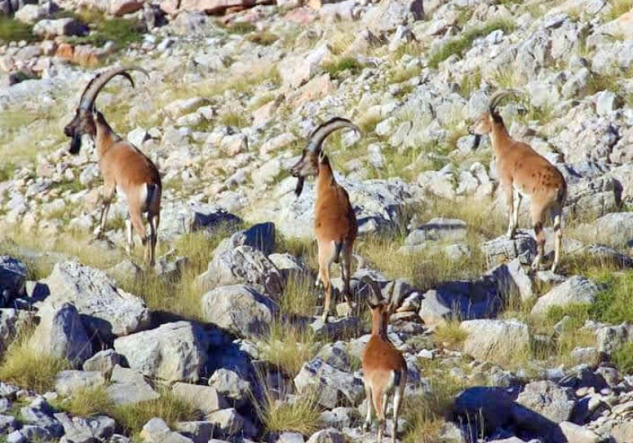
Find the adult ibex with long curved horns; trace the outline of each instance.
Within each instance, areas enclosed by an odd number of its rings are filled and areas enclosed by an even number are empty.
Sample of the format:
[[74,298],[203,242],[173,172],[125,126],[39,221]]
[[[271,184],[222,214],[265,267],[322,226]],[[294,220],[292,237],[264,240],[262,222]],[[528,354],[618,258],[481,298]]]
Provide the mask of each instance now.
[[[128,71],[138,71],[148,75],[146,71],[138,67],[118,67],[97,75],[88,84],[82,94],[74,118],[64,129],[65,136],[71,137],[69,153],[78,154],[81,147],[82,136],[88,134],[94,141],[98,155],[99,168],[104,179],[103,202],[97,235],[101,237],[105,228],[105,223],[110,205],[116,191],[122,192],[127,198],[129,218],[126,222],[127,232],[127,249],[129,254],[133,246],[133,229],[137,232],[146,248],[145,254],[148,265],[153,266],[155,261],[155,249],[157,241],[157,231],[160,219],[161,183],[159,172],[151,160],[132,144],[114,132],[105,119],[102,113],[96,110],[95,101],[102,88],[114,77],[119,75],[124,77],[134,86],[133,80]],[[143,216],[146,212],[149,226],[149,234],[147,234]]]
[[356,218],[346,190],[336,182],[328,157],[322,152],[322,144],[326,137],[337,129],[349,128],[360,133],[360,129],[348,120],[336,117],[324,123],[314,130],[300,160],[292,169],[292,175],[299,179],[296,190],[297,197],[301,194],[305,177],[317,175],[316,188],[315,217],[315,232],[318,248],[319,276],[317,280],[317,285],[321,281],[324,287],[325,299],[323,321],[326,322],[331,309],[332,287],[330,280],[330,267],[333,262],[341,264],[341,272],[344,285],[344,293],[351,313],[352,308],[350,283],[351,273],[351,264],[353,247],[358,231]]
[[555,235],[555,258],[551,269],[554,273],[560,261],[562,242],[562,211],[567,192],[566,182],[561,172],[545,158],[539,154],[528,144],[514,140],[509,134],[497,108],[501,99],[518,92],[513,90],[499,90],[490,98],[489,109],[481,115],[471,128],[471,132],[480,135],[490,134],[492,146],[496,160],[497,173],[507,202],[509,219],[508,236],[514,238],[518,223],[519,206],[523,196],[530,197],[530,211],[537,244],[537,255],[532,264],[532,270],[538,270],[544,254],[545,236],[543,229],[548,210],[553,220]]

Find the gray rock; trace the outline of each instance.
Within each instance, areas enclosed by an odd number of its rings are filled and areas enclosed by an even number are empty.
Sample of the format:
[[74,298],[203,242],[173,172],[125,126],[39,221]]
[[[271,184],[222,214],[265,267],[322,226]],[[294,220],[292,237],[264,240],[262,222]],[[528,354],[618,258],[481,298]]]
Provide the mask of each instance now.
[[621,248],[625,246],[631,246],[633,243],[633,213],[623,212],[625,213],[611,213],[603,216],[591,223],[580,225],[577,229],[585,235],[592,238],[594,242],[605,244],[617,248]]
[[26,313],[25,311],[13,309],[0,309],[0,351],[4,351],[18,334],[24,322],[30,318],[30,314]]
[[504,300],[509,300],[515,295],[519,297],[522,302],[528,300],[534,296],[534,292],[532,280],[523,269],[519,259],[515,259],[510,262],[498,266],[489,272],[499,285],[499,293]]
[[441,218],[434,218],[428,222],[415,228],[405,239],[405,245],[414,246],[427,244],[428,242],[445,241],[459,241],[465,239],[467,231],[467,227],[465,222],[461,220]]
[[208,443],[213,435],[214,428],[214,424],[206,421],[192,421],[188,422],[177,422],[174,429],[194,442],[192,443]]
[[267,256],[273,252],[275,247],[275,224],[269,222],[256,224],[246,230],[238,231],[229,238],[222,241],[216,250],[214,251],[214,255],[226,251],[233,249],[239,246],[249,246],[260,251]]
[[252,387],[250,382],[242,377],[240,374],[232,370],[224,368],[220,368],[214,372],[209,381],[209,386],[213,387],[222,395],[232,402],[235,407],[239,407],[243,406],[248,402]]
[[193,405],[204,414],[207,416],[214,412],[228,407],[228,404],[226,400],[215,388],[207,386],[203,386],[185,383],[175,383],[172,389],[172,394]]
[[466,423],[471,423],[478,428],[483,429],[495,429],[500,428],[509,423],[512,418],[511,412],[513,403],[512,397],[501,388],[489,387],[472,387],[464,390],[457,396],[454,402],[453,413]]
[[625,323],[616,326],[606,325],[599,327],[596,331],[596,337],[599,351],[610,354],[619,349],[626,343],[633,341],[633,325]]
[[202,304],[205,321],[212,323],[240,337],[248,337],[257,336],[264,332],[272,320],[275,309],[274,303],[268,298],[262,295],[253,288],[245,285],[232,285],[219,287],[206,293],[202,298]]
[[497,283],[488,277],[480,280],[446,282],[434,289],[427,291],[423,297],[418,314],[426,324],[431,325],[439,323],[449,318],[470,319],[488,318],[497,314],[503,305],[497,289]]
[[531,315],[545,315],[551,307],[556,306],[564,307],[573,304],[590,304],[594,302],[600,291],[599,286],[592,281],[581,276],[573,276],[561,284],[553,288],[547,293],[539,298],[531,311]]
[[411,26],[415,22],[424,18],[424,9],[422,0],[413,0],[401,1],[392,0],[381,2],[378,7],[371,8],[367,14],[363,17],[363,21],[369,30],[377,34],[394,31],[400,26],[407,25]]
[[569,442],[580,443],[598,443],[604,440],[601,437],[591,430],[577,424],[568,421],[564,421],[559,424],[560,429],[562,433]]
[[42,434],[47,437],[61,437],[63,434],[63,426],[53,416],[54,410],[45,400],[38,398],[33,401],[29,406],[25,406],[20,409],[21,420],[23,423],[35,425],[41,429],[28,429],[33,434],[30,436],[24,432],[25,426],[22,431],[28,439]]
[[94,388],[105,385],[105,379],[100,372],[71,370],[67,370],[57,373],[55,380],[55,391],[60,395],[66,397],[72,396],[77,391],[81,389],[87,389]]
[[305,443],[305,441],[302,435],[298,433],[288,432],[284,432],[279,435],[279,436],[276,443]]
[[170,429],[163,419],[159,418],[153,418],[145,424],[140,432],[139,436],[144,443],[192,443],[192,440],[176,432],[171,431]]
[[107,349],[97,353],[89,359],[84,362],[83,367],[84,371],[98,371],[107,379],[109,379],[115,366],[121,364],[121,356],[111,349]]
[[280,273],[266,256],[260,251],[248,246],[238,246],[237,248],[219,253],[209,264],[207,272],[199,276],[197,280],[200,285],[208,287],[240,284],[261,285],[265,288],[266,294],[276,297],[283,292],[283,281]]
[[516,401],[520,404],[540,414],[553,422],[559,423],[569,420],[573,409],[575,405],[574,397],[570,389],[561,387],[550,381],[535,381],[527,384],[524,389],[518,397]]
[[518,232],[515,238],[511,240],[506,236],[499,237],[484,243],[481,248],[485,255],[488,267],[493,267],[518,258],[521,264],[531,264],[536,254],[536,243],[532,236],[521,232]]
[[147,376],[162,379],[168,381],[198,381],[207,358],[206,351],[208,345],[206,333],[196,324],[184,321],[178,322],[164,324],[155,329],[117,338],[114,342],[114,349],[126,359],[131,368]]
[[108,394],[115,404],[119,405],[136,403],[144,401],[159,399],[160,395],[154,389],[152,385],[148,382],[144,376],[130,369],[116,365],[114,369],[110,381],[111,384],[107,387]]
[[49,38],[54,38],[60,36],[82,36],[88,34],[89,30],[85,24],[79,22],[72,18],[62,18],[58,19],[48,19],[42,20],[35,24],[33,28],[33,34],[40,37]]
[[48,285],[51,295],[44,301],[42,306],[72,302],[81,316],[84,323],[88,328],[97,333],[106,340],[114,336],[126,335],[145,328],[149,325],[149,311],[142,299],[117,288],[114,283],[104,272],[73,262],[63,262],[56,264],[51,275],[43,282]]
[[207,420],[215,426],[214,435],[223,438],[239,435],[246,437],[253,437],[257,434],[257,430],[252,423],[242,416],[233,408],[227,408],[212,413],[207,416]]
[[360,402],[364,390],[361,380],[348,373],[339,370],[328,364],[318,357],[306,363],[305,363],[298,375],[294,379],[295,385],[299,394],[304,394],[310,392],[314,389],[318,397],[318,403],[324,407],[329,409],[333,409],[337,406],[357,406]]
[[614,426],[611,431],[612,437],[614,438],[616,443],[626,443],[633,440],[633,422],[629,421],[624,421],[626,422],[619,423]]
[[480,360],[496,362],[496,363],[503,364],[509,361],[517,354],[526,353],[529,351],[530,341],[528,326],[515,320],[469,320],[461,323],[460,328],[467,332],[469,336],[465,339],[463,350],[467,353]]
[[324,427],[340,429],[355,427],[361,420],[360,414],[357,408],[339,407],[329,411],[323,411],[321,414],[321,422]]
[[52,303],[44,305],[39,311],[40,321],[29,341],[29,346],[36,354],[46,354],[60,358],[64,358],[78,366],[92,355],[92,345],[83,325],[78,311],[73,303],[64,302],[60,304]]
[[5,433],[3,434],[8,434],[18,429],[20,425],[18,421],[15,417],[7,415],[0,415],[0,432]]
[[10,299],[19,296],[23,294],[26,281],[27,269],[24,263],[10,256],[0,256],[0,293],[2,306],[4,306],[8,303]]
[[114,433],[116,422],[112,418],[105,416],[98,416],[87,418],[76,417],[70,418],[66,413],[56,413],[55,418],[62,424],[64,431],[64,440],[69,443],[92,443],[96,441],[103,441],[109,439]]

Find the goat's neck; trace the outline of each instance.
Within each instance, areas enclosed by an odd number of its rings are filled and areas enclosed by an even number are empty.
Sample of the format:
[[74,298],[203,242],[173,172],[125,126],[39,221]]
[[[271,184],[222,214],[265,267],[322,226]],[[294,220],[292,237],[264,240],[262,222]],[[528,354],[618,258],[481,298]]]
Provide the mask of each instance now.
[[384,341],[389,341],[387,334],[387,323],[385,318],[381,315],[372,315],[372,329],[371,334],[378,337]]
[[96,133],[95,142],[97,149],[98,153],[100,157],[117,142],[121,140],[121,137],[116,133],[106,123],[105,125],[97,123],[96,126]]
[[324,190],[329,187],[336,184],[336,180],[335,180],[333,172],[329,162],[319,164],[319,171],[317,181],[317,190]]
[[494,152],[497,157],[505,152],[510,146],[514,141],[509,134],[504,124],[503,123],[499,124],[495,124],[490,134],[491,138],[492,147]]

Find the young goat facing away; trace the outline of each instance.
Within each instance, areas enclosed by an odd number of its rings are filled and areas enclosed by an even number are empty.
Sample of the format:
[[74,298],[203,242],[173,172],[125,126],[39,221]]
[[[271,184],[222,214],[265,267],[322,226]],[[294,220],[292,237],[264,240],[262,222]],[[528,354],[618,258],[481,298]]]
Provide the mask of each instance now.
[[528,196],[530,200],[530,211],[537,244],[537,255],[532,265],[533,270],[538,270],[544,255],[545,235],[543,229],[548,211],[553,219],[555,235],[555,255],[551,271],[555,272],[560,260],[562,241],[562,213],[567,191],[566,181],[558,169],[526,143],[520,142],[511,138],[496,108],[502,98],[518,92],[513,90],[502,90],[495,93],[490,99],[489,110],[481,115],[471,128],[470,132],[479,135],[490,134],[492,147],[496,160],[497,173],[507,202],[509,219],[508,236],[514,238],[518,223],[519,208],[522,197]]
[[344,293],[351,313],[352,309],[350,282],[351,274],[351,264],[353,247],[358,231],[356,218],[347,193],[336,181],[328,157],[322,152],[322,144],[326,137],[337,129],[349,128],[360,133],[359,128],[348,120],[336,117],[321,125],[310,135],[308,143],[299,162],[292,169],[292,176],[299,178],[295,192],[299,196],[302,191],[305,177],[316,176],[315,228],[318,250],[319,273],[316,284],[323,283],[325,295],[324,313],[322,319],[326,322],[331,308],[332,288],[330,280],[330,270],[332,262],[341,264],[341,273],[344,285]]
[[[388,339],[387,330],[389,318],[395,307],[383,299],[381,290],[377,283],[370,278],[366,276],[361,280],[371,287],[371,294],[368,300],[372,315],[372,330],[370,339],[365,348],[362,358],[363,377],[368,405],[367,415],[362,431],[367,432],[371,426],[372,416],[372,405],[378,417],[379,426],[378,433],[378,443],[382,441],[386,425],[385,418],[389,397],[393,392],[393,429],[392,442],[395,443],[397,430],[398,416],[403,397],[407,379],[407,365],[403,356]],[[389,298],[392,298],[394,285]]]
[[[129,218],[126,222],[127,232],[127,249],[129,254],[133,246],[133,228],[137,232],[146,248],[145,256],[149,266],[153,266],[155,261],[155,249],[157,241],[157,231],[160,218],[161,182],[158,170],[151,160],[132,144],[116,134],[106,121],[103,114],[95,110],[95,101],[99,93],[109,80],[118,75],[125,77],[134,87],[134,83],[128,71],[135,70],[148,75],[146,71],[137,67],[115,68],[98,75],[90,81],[83,92],[74,118],[64,129],[65,135],[72,138],[69,150],[73,155],[80,152],[82,135],[87,134],[94,140],[98,155],[99,168],[104,179],[103,200],[97,236],[102,237],[108,212],[113,197],[117,191],[125,195],[128,205]],[[147,221],[149,225],[149,234],[147,234],[142,214],[147,212]]]

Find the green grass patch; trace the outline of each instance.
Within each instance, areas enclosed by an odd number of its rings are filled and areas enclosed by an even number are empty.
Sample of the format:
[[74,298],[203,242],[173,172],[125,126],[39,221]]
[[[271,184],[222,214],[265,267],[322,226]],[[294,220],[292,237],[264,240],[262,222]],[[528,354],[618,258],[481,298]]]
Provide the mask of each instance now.
[[99,415],[105,415],[112,416],[115,412],[116,406],[110,397],[105,386],[100,386],[93,388],[83,388],[78,390],[69,398],[63,401],[57,402],[54,406],[59,409],[67,412],[74,416],[89,417]]
[[12,179],[14,177],[16,169],[16,165],[10,162],[7,162],[0,165],[0,182],[8,181]]
[[246,36],[246,40],[250,41],[250,42],[264,46],[269,46],[275,43],[280,38],[277,35],[268,31],[261,31],[263,32],[252,33]]
[[[318,403],[318,393],[315,391],[299,396],[293,402],[283,401],[278,401],[274,393],[276,391],[268,386],[264,376],[260,376],[263,388],[263,398],[254,402],[256,413],[263,424],[265,429],[269,433],[294,432],[299,433],[305,436],[309,436],[317,431],[321,428],[320,409]],[[283,391],[281,397],[286,396]]]
[[356,58],[347,56],[348,57],[343,57],[327,62],[323,64],[323,69],[329,74],[331,78],[336,79],[342,78],[344,73],[348,73],[349,75],[354,76],[358,75],[362,70],[362,65]]
[[633,0],[609,0],[608,2],[611,7],[611,9],[605,17],[607,21],[611,21],[617,19],[617,18],[633,9]]
[[433,333],[433,341],[438,346],[454,350],[460,350],[468,336],[468,333],[460,327],[460,320],[450,320],[438,326]]
[[201,419],[201,414],[197,411],[193,405],[177,397],[168,391],[163,390],[159,399],[118,406],[114,410],[113,417],[116,421],[123,429],[126,434],[133,436],[139,433],[144,425],[150,420],[155,417],[162,418],[172,429],[176,423],[182,421],[193,421]]
[[484,37],[497,30],[503,30],[505,34],[511,32],[517,27],[514,23],[505,19],[497,19],[489,22],[481,26],[472,28],[461,33],[461,35],[451,39],[431,54],[429,60],[429,66],[433,68],[438,68],[439,64],[453,55],[462,56],[466,50],[470,48],[474,40]]
[[633,293],[633,272],[629,271],[625,273],[606,275],[597,281],[603,284],[607,287],[599,294],[596,301],[592,306],[590,312],[591,318],[595,319],[602,322],[613,324],[619,324],[623,322],[633,323],[633,303],[631,303],[631,293]]
[[30,347],[28,343],[34,329],[32,327],[23,330],[19,337],[10,345],[6,352],[0,365],[0,380],[6,382],[15,384],[23,388],[31,389],[39,393],[43,393],[54,389],[56,375],[61,371],[72,368],[70,362],[64,359],[44,354],[37,354]]
[[315,287],[313,279],[309,275],[295,273],[287,280],[280,302],[280,306],[281,312],[287,315],[308,316],[316,315],[317,302],[318,298],[318,291]]
[[91,25],[91,31],[88,36],[76,37],[71,37],[66,40],[74,44],[89,44],[100,48],[110,40],[116,45],[117,49],[122,49],[131,45],[142,41],[145,28],[143,24],[136,20],[132,19],[114,17],[110,18],[98,11],[91,9],[81,9],[75,14],[71,13],[75,18],[87,24]]
[[625,344],[619,349],[612,354],[612,360],[620,371],[621,372],[628,375],[633,375],[633,341]]
[[249,22],[243,22],[235,22],[231,24],[225,25],[220,22],[218,22],[223,29],[232,34],[243,35],[251,33],[257,30],[256,26]]
[[318,343],[315,335],[312,329],[308,326],[304,327],[295,326],[281,319],[275,319],[269,326],[268,334],[264,339],[262,346],[262,359],[267,361],[275,365],[289,375],[293,377],[298,374],[303,364],[313,358],[318,350]]
[[37,40],[32,31],[32,25],[23,23],[15,19],[0,15],[0,42],[10,42],[27,41],[29,42]]

